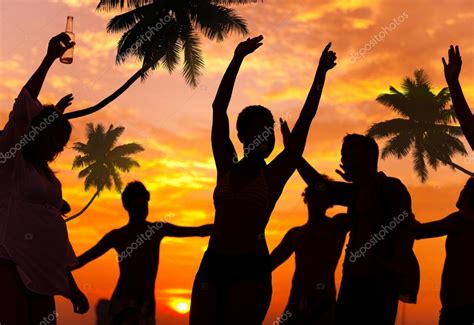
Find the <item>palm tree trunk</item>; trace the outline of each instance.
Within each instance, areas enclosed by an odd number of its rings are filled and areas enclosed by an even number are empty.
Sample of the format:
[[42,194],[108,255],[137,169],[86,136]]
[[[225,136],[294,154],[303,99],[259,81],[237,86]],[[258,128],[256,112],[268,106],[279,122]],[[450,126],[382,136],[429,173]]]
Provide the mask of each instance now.
[[99,194],[99,190],[98,189],[91,199],[83,209],[78,213],[72,216],[66,218],[65,221],[66,222],[72,221],[73,220],[77,218],[85,212],[90,206]]
[[468,175],[472,177],[474,177],[474,173],[453,162],[450,160],[448,161],[439,159],[441,160],[441,161],[447,165],[448,165]]
[[67,119],[73,119],[89,115],[100,110],[109,104],[117,98],[122,94],[137,80],[141,77],[151,68],[152,64],[149,64],[144,66],[139,70],[126,82],[122,86],[109,96],[97,104],[88,108],[64,114]]

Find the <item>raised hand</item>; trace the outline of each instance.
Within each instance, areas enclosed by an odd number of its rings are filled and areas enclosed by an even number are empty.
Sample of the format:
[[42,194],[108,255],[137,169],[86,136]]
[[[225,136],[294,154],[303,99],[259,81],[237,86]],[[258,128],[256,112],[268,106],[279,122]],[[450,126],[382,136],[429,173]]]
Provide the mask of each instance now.
[[342,170],[342,171],[338,169],[337,168],[336,173],[340,175],[344,180],[348,182],[352,182],[353,181],[350,176],[346,173],[344,165],[341,164],[340,166]]
[[261,46],[263,45],[262,41],[264,37],[261,34],[260,36],[253,38],[249,38],[245,41],[241,42],[237,47],[235,51],[235,56],[237,56],[243,58],[249,54],[253,53],[255,51]]
[[66,109],[68,107],[72,104],[72,102],[74,99],[73,94],[69,94],[65,96],[55,105],[55,107],[56,109],[63,113]]
[[287,121],[286,121],[281,118],[279,119],[280,121],[281,131],[283,139],[283,142],[285,146],[287,145],[289,138],[291,134],[291,132],[288,126]]
[[55,36],[49,41],[47,53],[47,57],[54,60],[62,56],[66,50],[74,46],[75,44],[67,34],[63,32]]
[[332,44],[331,42],[326,45],[326,46],[323,51],[320,58],[319,64],[319,68],[325,70],[323,71],[328,71],[336,66],[336,54],[335,52],[330,50]]
[[462,61],[458,45],[455,46],[451,45],[448,51],[448,57],[449,61],[447,64],[443,56],[442,60],[444,68],[445,77],[448,84],[449,84],[458,80],[462,65]]

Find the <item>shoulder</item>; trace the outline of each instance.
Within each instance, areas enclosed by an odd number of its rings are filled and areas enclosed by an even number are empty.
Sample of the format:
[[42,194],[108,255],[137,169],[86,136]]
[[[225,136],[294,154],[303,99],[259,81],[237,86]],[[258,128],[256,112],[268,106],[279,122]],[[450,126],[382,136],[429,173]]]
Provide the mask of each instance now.
[[393,177],[386,176],[385,174],[381,173],[380,174],[379,179],[379,183],[383,191],[391,196],[410,196],[409,192],[407,188],[400,179]]
[[445,218],[448,222],[452,223],[453,226],[458,225],[460,226],[470,217],[460,211],[457,211],[452,213]]
[[125,230],[125,227],[121,227],[123,228],[115,229],[107,233],[104,237],[106,239],[110,240],[114,240],[124,234]]
[[380,179],[382,180],[382,184],[384,187],[396,189],[405,189],[406,191],[406,187],[400,179],[393,177],[387,176],[383,173],[380,173]]
[[303,231],[304,233],[305,227],[303,226],[299,226],[290,229],[285,236],[286,239],[293,241],[295,240],[300,236]]

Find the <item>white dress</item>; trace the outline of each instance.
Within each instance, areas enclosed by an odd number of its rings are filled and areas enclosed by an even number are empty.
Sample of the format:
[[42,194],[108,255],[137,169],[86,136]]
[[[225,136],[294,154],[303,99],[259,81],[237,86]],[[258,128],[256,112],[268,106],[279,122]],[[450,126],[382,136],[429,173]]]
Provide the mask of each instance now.
[[61,183],[54,176],[54,183],[38,173],[34,166],[24,160],[21,152],[21,148],[27,140],[24,136],[28,130],[33,117],[41,111],[42,107],[38,100],[32,98],[28,91],[24,87],[16,100],[3,133],[0,137],[0,258],[10,260],[15,264],[19,274],[26,288],[36,293],[46,295],[61,295],[69,298],[70,292],[67,270],[79,263],[69,242],[66,224],[60,213],[62,202]]

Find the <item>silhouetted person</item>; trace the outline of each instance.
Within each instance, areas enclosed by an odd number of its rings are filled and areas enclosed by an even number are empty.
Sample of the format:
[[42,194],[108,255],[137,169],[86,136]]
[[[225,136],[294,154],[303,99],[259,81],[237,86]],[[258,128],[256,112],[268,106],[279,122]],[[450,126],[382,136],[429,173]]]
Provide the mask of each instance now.
[[[308,185],[303,194],[304,200],[308,209],[308,221],[305,225],[291,229],[271,254],[273,270],[283,263],[295,252],[296,265],[289,300],[284,313],[280,318],[282,323],[289,325],[309,325],[313,324],[324,325],[334,324],[335,319],[336,289],[334,275],[345,241],[346,235],[350,228],[350,217],[346,214],[339,214],[331,218],[326,216],[327,209],[332,207],[338,194],[334,192],[337,188],[331,185],[328,178],[322,175],[320,177],[323,182],[314,183],[314,179],[310,176],[316,172],[302,157],[297,170]],[[290,133],[287,123],[281,119],[283,142],[287,143]]]
[[213,106],[212,145],[217,171],[217,185],[214,193],[215,217],[215,227],[193,286],[190,321],[190,325],[239,324],[258,325],[263,321],[271,300],[271,266],[269,253],[265,238],[265,229],[275,205],[286,183],[296,169],[297,161],[302,155],[311,123],[317,111],[327,71],[335,66],[336,54],[329,50],[329,43],[323,51],[315,78],[307,99],[285,149],[268,166],[265,161],[274,149],[275,141],[275,122],[271,113],[267,108],[260,106],[251,106],[244,109],[239,115],[237,122],[238,137],[244,148],[245,157],[239,161],[229,134],[229,122],[227,111],[238,72],[245,57],[252,53],[262,45],[263,35],[240,43],[219,87]]
[[37,98],[50,68],[66,49],[74,45],[67,34],[61,33],[50,40],[45,58],[18,95],[6,125],[0,137],[0,321],[1,325],[38,324],[46,319],[51,324],[56,324],[55,295],[61,295],[70,299],[76,313],[85,313],[89,308],[87,299],[78,288],[69,269],[78,262],[69,241],[66,225],[60,214],[63,204],[61,183],[48,165],[62,152],[70,137],[72,127],[62,114],[74,98],[70,95],[66,96],[56,105],[42,105]]
[[[413,251],[414,233],[413,235],[414,218],[411,207],[411,198],[406,188],[398,179],[389,177],[378,171],[378,146],[371,137],[354,134],[345,136],[341,152],[342,171],[336,170],[348,183],[328,182],[331,186],[336,188],[337,197],[335,204],[348,206],[348,213],[351,218],[351,230],[348,244],[346,248],[343,269],[343,276],[336,306],[336,321],[337,325],[356,324],[368,324],[391,325],[395,323],[399,300],[410,303],[415,303],[419,287],[419,266]],[[314,169],[308,172],[307,178],[321,181],[321,175]]]
[[120,276],[110,302],[109,318],[112,325],[155,324],[155,298],[154,293],[159,261],[159,252],[161,240],[165,237],[176,237],[209,236],[212,231],[212,224],[199,227],[179,227],[165,221],[152,223],[147,221],[150,194],[141,182],[133,182],[128,184],[122,194],[122,203],[129,216],[129,223],[122,228],[114,230],[107,234],[92,248],[79,257],[79,268],[101,256],[111,249],[117,250]]
[[472,149],[474,149],[474,118],[465,98],[459,81],[459,77],[462,65],[462,61],[458,45],[454,48],[452,45],[448,51],[448,64],[443,57],[442,60],[444,68],[445,78],[449,87],[452,103],[464,134]]
[[335,319],[336,291],[334,275],[345,241],[346,236],[350,226],[350,217],[346,214],[339,214],[331,218],[326,216],[326,210],[333,206],[332,196],[326,185],[321,184],[310,184],[303,194],[305,202],[308,208],[308,221],[305,225],[291,229],[285,236],[283,240],[271,254],[273,270],[284,262],[294,253],[296,265],[289,301],[282,317],[286,314],[287,318],[284,323],[288,325],[309,325],[313,324],[324,325],[333,325]]
[[459,197],[456,205],[459,210],[455,212],[443,219],[436,221],[418,225],[416,229],[416,239],[422,239],[446,236],[446,258],[442,275],[441,296],[442,307],[439,324],[442,325],[470,325],[474,324],[474,260],[472,251],[474,247],[474,178],[470,178],[467,182]]

